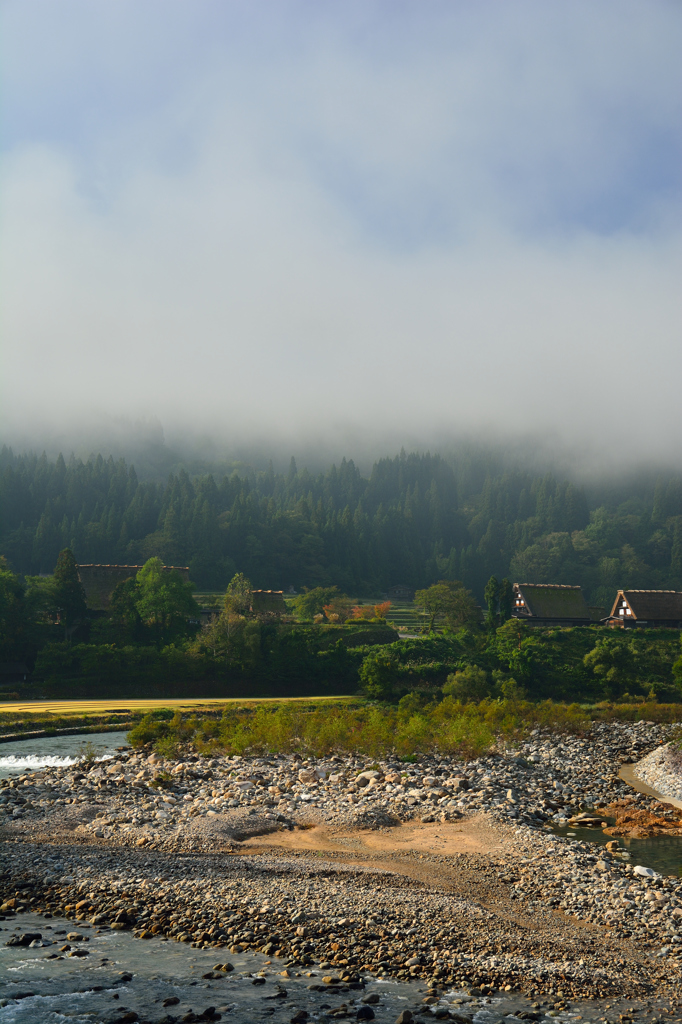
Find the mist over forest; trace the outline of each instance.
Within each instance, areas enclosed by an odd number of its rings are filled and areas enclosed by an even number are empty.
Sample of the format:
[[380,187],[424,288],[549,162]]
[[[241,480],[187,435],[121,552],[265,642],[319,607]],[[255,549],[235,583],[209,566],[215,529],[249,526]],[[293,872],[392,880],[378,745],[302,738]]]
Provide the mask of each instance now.
[[0,551],[20,574],[50,573],[65,546],[84,562],[140,564],[152,556],[189,567],[196,587],[222,589],[238,570],[260,588],[335,586],[360,598],[401,582],[417,589],[442,578],[461,580],[481,602],[488,577],[581,584],[594,608],[609,609],[617,587],[681,587],[679,280],[682,264],[679,9],[669,3],[490,4],[288,3],[71,3],[69,19],[48,0],[8,0],[0,39],[3,106],[0,279],[3,368],[0,387]]
[[14,452],[5,445],[0,455],[0,551],[14,571],[24,574],[52,573],[60,550],[69,546],[80,563],[140,564],[157,555],[168,565],[188,565],[196,587],[221,591],[236,572],[243,572],[258,588],[290,590],[335,585],[348,594],[374,597],[399,582],[418,589],[441,579],[461,580],[482,602],[485,583],[492,574],[519,582],[581,584],[592,607],[609,610],[618,587],[682,589],[682,476],[674,470],[650,467],[597,476],[558,459],[553,467],[547,450],[469,440],[452,441],[442,453],[399,450],[370,462],[362,452],[359,466],[351,456],[324,465],[291,456],[286,464],[281,451],[275,464],[254,450],[249,461],[226,449],[221,458],[194,445],[183,451],[165,443],[162,430],[138,434],[132,457],[98,452],[86,457]]

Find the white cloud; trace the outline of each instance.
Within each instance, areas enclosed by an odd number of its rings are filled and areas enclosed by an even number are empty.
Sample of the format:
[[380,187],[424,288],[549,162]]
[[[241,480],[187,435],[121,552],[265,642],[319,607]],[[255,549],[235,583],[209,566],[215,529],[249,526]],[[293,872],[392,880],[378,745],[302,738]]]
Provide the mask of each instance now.
[[[148,10],[136,35],[138,4],[112,20],[101,4],[66,49],[70,71],[52,53],[49,70],[58,95],[50,100],[60,130],[47,130],[27,85],[30,67],[9,69],[26,107],[22,132],[17,114],[4,159],[2,197],[3,406],[8,423],[22,422],[28,406],[49,423],[103,412],[158,416],[167,423],[326,433],[342,426],[428,435],[458,427],[559,432],[609,442],[624,409],[636,411],[636,427],[618,427],[617,443],[652,452],[678,431],[680,231],[679,192],[674,176],[676,46],[682,21],[672,5],[573,5],[560,13],[544,4],[483,5],[458,18],[450,6],[397,8],[324,5],[308,24],[300,19],[306,4],[290,4],[294,23],[258,26],[236,3],[209,44],[198,29],[215,7],[199,4],[195,23],[171,4],[171,22],[155,26]],[[110,32],[102,71],[88,46],[103,25]],[[101,124],[78,93],[94,83],[103,98]],[[16,5],[9,5],[11,27],[19,44],[29,29]],[[165,92],[149,79],[155,69],[163,82],[178,52],[184,58]],[[56,28],[56,51],[69,34]]]

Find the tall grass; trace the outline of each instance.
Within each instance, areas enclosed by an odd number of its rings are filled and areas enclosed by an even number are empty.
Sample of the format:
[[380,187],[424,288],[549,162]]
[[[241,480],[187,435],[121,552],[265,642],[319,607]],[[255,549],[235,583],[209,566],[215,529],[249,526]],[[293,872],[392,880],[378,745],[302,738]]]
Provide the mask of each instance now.
[[203,753],[223,752],[233,754],[301,753],[322,756],[337,752],[379,757],[390,755],[406,757],[433,752],[455,755],[470,760],[494,746],[513,746],[535,729],[547,729],[558,733],[585,734],[593,720],[607,720],[672,722],[680,720],[681,705],[638,704],[634,705],[597,705],[594,709],[545,701],[536,703],[520,700],[485,699],[479,703],[463,703],[450,697],[416,711],[359,701],[320,706],[292,703],[225,707],[222,717],[184,717],[179,710],[169,722],[148,714],[127,736],[133,747],[153,743],[160,752],[172,757],[186,744]]
[[611,704],[606,702],[597,705],[591,710],[593,719],[608,721],[648,721],[663,724],[681,723],[682,719],[682,707],[679,703],[669,704],[661,704],[651,701],[632,704]]
[[447,699],[415,712],[409,712],[399,707],[362,703],[314,707],[297,704],[233,707],[227,708],[221,718],[184,718],[178,711],[171,722],[160,722],[147,715],[129,734],[129,740],[135,747],[153,742],[162,753],[171,754],[188,741],[200,752],[223,751],[230,754],[303,753],[319,756],[342,752],[378,757],[391,754],[405,757],[432,752],[440,752],[468,758],[476,757],[496,743],[513,744],[534,728],[547,727],[563,732],[583,732],[589,727],[590,717],[577,705],[561,705],[548,701],[537,704],[515,700],[485,700],[476,704]]

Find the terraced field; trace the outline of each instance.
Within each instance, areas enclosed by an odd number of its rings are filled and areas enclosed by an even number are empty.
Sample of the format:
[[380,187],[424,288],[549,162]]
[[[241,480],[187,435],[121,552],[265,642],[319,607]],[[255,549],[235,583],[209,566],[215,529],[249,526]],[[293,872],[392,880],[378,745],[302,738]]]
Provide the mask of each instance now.
[[36,715],[100,715],[108,713],[119,714],[129,711],[141,712],[169,708],[179,708],[183,710],[204,710],[227,704],[239,704],[264,703],[279,704],[287,702],[301,703],[320,702],[343,702],[354,698],[334,697],[247,698],[173,699],[81,700],[9,702],[0,704],[0,714],[5,715],[27,714]]

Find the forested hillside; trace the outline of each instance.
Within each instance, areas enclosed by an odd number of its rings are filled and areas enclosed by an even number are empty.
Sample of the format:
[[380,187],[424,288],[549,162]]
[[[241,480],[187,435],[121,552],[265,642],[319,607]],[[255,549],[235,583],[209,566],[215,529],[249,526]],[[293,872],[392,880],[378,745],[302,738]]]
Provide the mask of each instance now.
[[592,605],[610,607],[617,586],[682,588],[682,480],[672,477],[630,485],[620,496],[587,493],[569,481],[504,466],[476,452],[448,459],[437,455],[405,453],[377,461],[367,479],[350,460],[314,476],[292,462],[288,473],[240,471],[218,479],[209,474],[191,479],[183,470],[163,483],[139,480],[132,465],[99,457],[88,462],[19,455],[4,447],[0,455],[0,550],[15,571],[26,574],[52,573],[60,550],[70,546],[79,562],[140,564],[156,554],[167,564],[190,565],[192,580],[201,588],[223,588],[237,570],[245,573],[257,587],[284,589],[334,584],[352,595],[375,594],[398,582],[421,588],[440,578],[459,579],[480,598],[491,574],[519,581],[582,584]]

